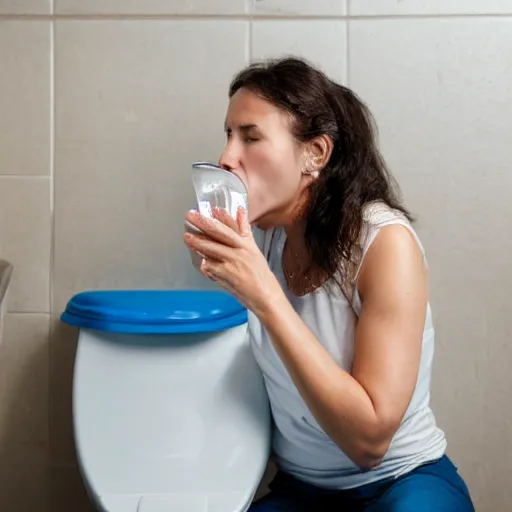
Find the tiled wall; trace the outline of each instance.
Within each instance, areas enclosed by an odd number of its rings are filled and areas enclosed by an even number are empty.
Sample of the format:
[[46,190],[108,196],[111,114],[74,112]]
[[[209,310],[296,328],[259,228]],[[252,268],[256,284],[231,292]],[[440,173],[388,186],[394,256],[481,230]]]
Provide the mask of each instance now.
[[0,0],[0,257],[13,261],[15,268],[0,358],[0,511],[89,511],[76,467],[71,424],[71,382],[76,333],[59,325],[58,316],[71,294],[85,288],[203,286],[181,242],[183,215],[194,201],[187,171],[192,160],[217,158],[223,143],[222,126],[229,80],[250,58],[286,52],[304,55],[356,90],[369,103],[377,118],[383,150],[402,185],[408,203],[419,218],[418,228],[429,255],[438,339],[433,400],[440,424],[448,433],[449,450],[469,484],[479,511],[506,511],[512,501],[512,448],[510,295],[512,282],[510,227],[512,220],[511,124],[512,120],[512,0],[353,0],[346,5],[343,0],[54,0]]

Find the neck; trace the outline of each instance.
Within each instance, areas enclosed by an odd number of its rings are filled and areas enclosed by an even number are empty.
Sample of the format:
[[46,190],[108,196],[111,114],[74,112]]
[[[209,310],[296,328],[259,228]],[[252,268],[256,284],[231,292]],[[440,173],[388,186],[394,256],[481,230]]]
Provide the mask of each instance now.
[[284,230],[286,234],[286,243],[290,252],[304,265],[309,265],[310,257],[306,245],[304,232],[305,230],[305,226],[303,222],[296,222],[292,224],[284,226]]
[[297,221],[292,223],[284,225],[283,228],[286,233],[288,239],[293,239],[291,240],[300,239],[304,240],[304,235],[305,227],[303,222]]

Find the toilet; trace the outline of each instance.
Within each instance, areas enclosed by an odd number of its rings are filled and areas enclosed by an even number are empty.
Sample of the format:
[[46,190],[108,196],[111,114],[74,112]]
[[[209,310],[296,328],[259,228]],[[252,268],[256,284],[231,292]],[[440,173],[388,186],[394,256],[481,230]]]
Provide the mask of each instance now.
[[270,410],[262,376],[251,351],[248,334],[246,309],[232,296],[218,291],[181,290],[165,291],[144,290],[110,291],[83,291],[71,299],[61,317],[62,321],[79,329],[73,384],[73,418],[76,448],[82,477],[93,503],[101,512],[242,512],[248,509],[264,473],[270,452],[271,430]]

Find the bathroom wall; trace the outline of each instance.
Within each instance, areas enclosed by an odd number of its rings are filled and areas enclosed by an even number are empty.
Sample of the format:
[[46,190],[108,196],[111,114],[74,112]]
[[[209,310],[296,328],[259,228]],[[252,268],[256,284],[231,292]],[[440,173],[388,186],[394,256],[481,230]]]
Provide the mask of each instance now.
[[71,420],[71,384],[76,332],[59,324],[58,317],[72,293],[88,288],[206,286],[193,270],[181,241],[183,214],[194,202],[188,176],[190,161],[217,158],[222,147],[227,86],[233,74],[252,58],[292,52],[306,57],[360,94],[376,114],[383,151],[403,188],[408,205],[418,217],[417,228],[426,246],[431,268],[433,305],[438,333],[433,402],[441,426],[448,432],[449,452],[467,480],[479,511],[508,511],[512,497],[512,449],[510,292],[512,285],[510,226],[512,221],[510,124],[512,120],[512,0],[314,0],[197,0],[186,2],[175,0],[0,0],[0,256],[15,265],[0,357],[0,510],[50,512],[90,510],[76,467]]

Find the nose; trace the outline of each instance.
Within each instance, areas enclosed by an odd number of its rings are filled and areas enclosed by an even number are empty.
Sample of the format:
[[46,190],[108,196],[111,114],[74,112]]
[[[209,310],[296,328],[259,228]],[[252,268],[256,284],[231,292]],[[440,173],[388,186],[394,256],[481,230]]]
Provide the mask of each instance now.
[[235,145],[233,139],[230,139],[227,143],[220,157],[219,161],[219,165],[227,170],[232,171],[240,166],[240,157],[237,150]]

